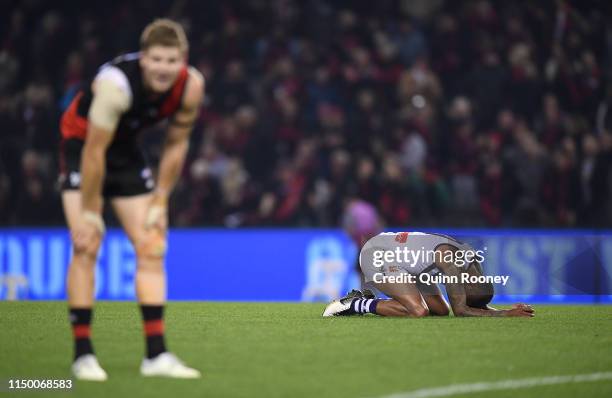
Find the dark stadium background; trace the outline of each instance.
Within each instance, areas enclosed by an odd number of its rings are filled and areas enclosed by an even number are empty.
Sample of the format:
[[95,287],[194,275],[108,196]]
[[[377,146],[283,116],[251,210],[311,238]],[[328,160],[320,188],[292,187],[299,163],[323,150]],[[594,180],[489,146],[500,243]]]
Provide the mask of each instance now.
[[[611,177],[612,140],[609,79],[612,32],[606,26],[605,2],[539,1],[535,2],[422,0],[416,1],[185,1],[79,2],[30,0],[1,2],[0,27],[0,224],[7,226],[64,224],[57,186],[58,118],[79,87],[103,63],[121,53],[138,50],[138,36],[145,24],[158,16],[172,16],[187,28],[191,45],[189,59],[207,78],[206,104],[194,132],[189,158],[172,203],[172,223],[176,226],[337,226],[345,200],[356,195],[377,205],[388,226],[605,227],[612,225]],[[155,159],[157,134],[149,134],[151,158]]]
[[[72,351],[64,281],[73,246],[63,216],[58,184],[59,118],[81,86],[105,62],[122,53],[138,51],[141,30],[156,17],[171,17],[185,26],[190,42],[189,61],[207,78],[206,99],[194,131],[182,178],[170,202],[167,325],[169,349],[204,374],[194,382],[139,377],[137,369],[144,352],[134,282],[137,259],[133,247],[110,213],[104,215],[109,227],[96,263],[94,339],[97,353],[110,378],[105,384],[76,381],[74,390],[52,392],[54,397],[256,397],[381,398],[449,396],[526,397],[610,397],[612,389],[612,145],[612,7],[604,0],[356,0],[132,1],[0,0],[0,397],[10,379],[68,379]],[[387,231],[421,231],[445,233],[486,250],[485,274],[510,276],[508,286],[495,285],[494,307],[507,309],[519,300],[533,305],[537,315],[530,319],[433,317],[418,319],[366,316],[321,318],[327,303],[361,286],[356,261],[360,248],[343,228],[345,204],[354,197],[369,201],[380,211]],[[157,126],[142,137],[152,164],[156,164],[165,126]]]

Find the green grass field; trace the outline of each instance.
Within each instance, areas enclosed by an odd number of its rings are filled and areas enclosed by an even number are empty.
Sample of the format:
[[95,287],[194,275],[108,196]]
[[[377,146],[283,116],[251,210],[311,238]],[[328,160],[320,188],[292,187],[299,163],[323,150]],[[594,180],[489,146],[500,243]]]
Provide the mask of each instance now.
[[[226,303],[170,303],[167,310],[167,333],[169,348],[190,364],[204,372],[204,379],[193,381],[141,378],[137,371],[144,349],[139,314],[135,303],[103,303],[96,306],[93,334],[95,347],[101,363],[110,375],[107,383],[77,382],[73,392],[45,392],[37,395],[79,397],[331,397],[377,397],[424,388],[455,384],[612,371],[612,306],[536,306],[537,317],[532,319],[455,318],[393,319],[372,316],[324,319],[320,317],[323,304]],[[0,378],[68,378],[72,347],[65,302],[0,302]],[[612,379],[587,382],[475,393],[463,396],[486,397],[612,397]],[[20,392],[13,396],[29,396],[33,394]],[[0,398],[11,394],[0,391]]]

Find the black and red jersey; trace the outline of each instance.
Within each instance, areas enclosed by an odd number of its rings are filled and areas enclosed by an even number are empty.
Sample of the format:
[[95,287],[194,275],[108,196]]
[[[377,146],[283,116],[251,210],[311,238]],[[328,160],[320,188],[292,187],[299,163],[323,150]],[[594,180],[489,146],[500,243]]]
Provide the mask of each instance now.
[[[118,68],[126,76],[131,92],[131,106],[121,118],[115,133],[115,139],[123,139],[137,135],[141,130],[173,115],[181,106],[188,76],[187,65],[181,70],[173,86],[164,94],[153,97],[146,91],[143,84],[142,71],[139,64],[139,53],[129,53],[116,58],[102,67],[111,66]],[[84,140],[87,133],[87,117],[93,97],[91,89],[93,78],[79,91],[62,116],[60,128],[63,139],[75,138]]]

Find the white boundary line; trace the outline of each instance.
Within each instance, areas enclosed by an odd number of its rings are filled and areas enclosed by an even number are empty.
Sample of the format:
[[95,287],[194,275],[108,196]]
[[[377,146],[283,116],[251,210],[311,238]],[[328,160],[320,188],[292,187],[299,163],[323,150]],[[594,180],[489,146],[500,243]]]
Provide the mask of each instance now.
[[472,393],[496,390],[517,389],[539,386],[572,383],[589,382],[603,380],[612,380],[612,372],[600,372],[596,373],[574,375],[552,376],[535,378],[511,379],[494,382],[481,382],[466,384],[455,384],[442,387],[428,388],[382,396],[381,398],[421,398],[444,397],[460,394]]

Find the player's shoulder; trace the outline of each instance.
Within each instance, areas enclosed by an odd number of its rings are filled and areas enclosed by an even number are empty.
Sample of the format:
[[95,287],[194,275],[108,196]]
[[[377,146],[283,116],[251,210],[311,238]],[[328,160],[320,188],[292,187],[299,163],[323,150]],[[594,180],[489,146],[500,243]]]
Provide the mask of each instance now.
[[380,233],[372,238],[371,240],[380,243],[385,243],[391,245],[404,244],[408,242],[412,238],[419,238],[419,242],[424,237],[428,237],[430,234],[423,232],[414,231],[406,232],[407,231],[393,232],[386,231]]
[[369,246],[386,246],[390,247],[394,243],[397,232],[382,232],[376,235],[375,235],[368,240],[364,246],[364,247]]
[[194,91],[203,92],[205,85],[205,79],[201,72],[191,65],[187,67],[188,75],[187,84],[186,88]]
[[428,233],[415,231],[398,231],[400,232],[394,231],[396,232],[382,232],[377,235],[377,236],[381,236],[395,238],[406,238],[411,235],[414,236],[420,236],[429,235]]
[[109,81],[120,88],[131,96],[132,96],[134,89],[134,82],[140,79],[139,62],[140,53],[126,53],[118,56],[100,66],[92,81],[92,87],[94,82],[102,80]]
[[203,76],[196,68],[192,66],[187,67],[188,76],[185,88],[184,100],[184,104],[186,107],[197,106],[202,100],[204,94],[205,84],[205,80]]
[[140,54],[141,53],[137,52],[122,54],[116,57],[102,65],[99,70],[100,71],[107,69],[114,69],[120,71],[125,74],[128,79],[132,80],[137,79],[141,79],[141,73],[139,59],[140,61]]
[[205,79],[201,72],[198,69],[191,65],[188,65],[187,69],[189,80],[196,84],[203,86],[205,85]]

